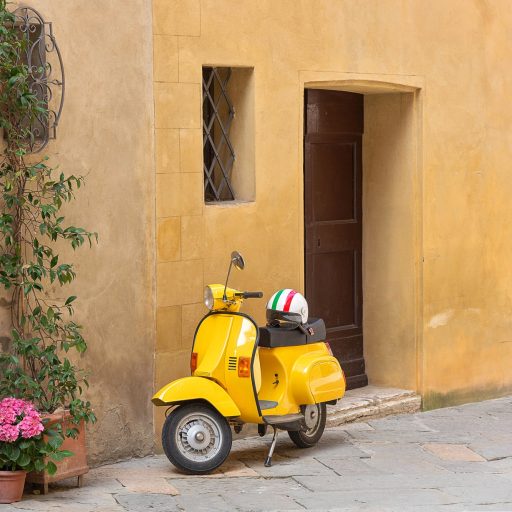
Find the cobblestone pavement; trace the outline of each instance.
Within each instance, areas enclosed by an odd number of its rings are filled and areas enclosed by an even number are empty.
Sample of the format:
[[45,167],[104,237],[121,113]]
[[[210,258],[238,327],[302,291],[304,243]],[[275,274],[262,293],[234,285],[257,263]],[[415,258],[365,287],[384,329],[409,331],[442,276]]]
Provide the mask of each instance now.
[[14,505],[0,507],[0,512],[39,511],[85,512],[198,511],[352,511],[356,510],[373,511],[512,511],[512,397],[480,403],[348,425],[327,430],[318,446],[307,450],[295,449],[285,432],[280,435],[272,468],[264,468],[263,463],[270,436],[235,441],[230,457],[221,470],[211,476],[195,477],[179,475],[162,455],[133,460],[95,469],[86,475],[84,488],[54,487],[47,496],[25,495],[23,501]]

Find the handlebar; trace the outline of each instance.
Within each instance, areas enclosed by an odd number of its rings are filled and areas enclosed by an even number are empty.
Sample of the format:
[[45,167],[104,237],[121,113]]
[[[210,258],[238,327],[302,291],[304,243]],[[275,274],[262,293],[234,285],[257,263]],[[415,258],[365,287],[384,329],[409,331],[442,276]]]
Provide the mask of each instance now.
[[247,292],[242,292],[242,296],[244,299],[255,298],[262,298],[263,296],[263,292],[258,291],[254,292],[246,291]]

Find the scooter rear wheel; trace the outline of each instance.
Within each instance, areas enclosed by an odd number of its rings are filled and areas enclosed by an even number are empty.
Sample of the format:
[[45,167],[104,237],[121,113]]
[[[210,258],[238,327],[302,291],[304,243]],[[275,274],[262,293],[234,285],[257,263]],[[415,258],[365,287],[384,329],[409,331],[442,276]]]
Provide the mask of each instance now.
[[308,448],[314,446],[320,439],[324,432],[326,421],[326,403],[321,403],[319,404],[307,405],[302,408],[305,418],[307,429],[306,431],[288,431],[288,434],[291,440],[300,448]]
[[193,474],[203,474],[211,472],[222,464],[229,454],[232,443],[232,434],[227,420],[211,407],[202,403],[191,403],[180,406],[169,414],[165,421],[162,432],[162,443],[165,454],[171,463],[182,472]]

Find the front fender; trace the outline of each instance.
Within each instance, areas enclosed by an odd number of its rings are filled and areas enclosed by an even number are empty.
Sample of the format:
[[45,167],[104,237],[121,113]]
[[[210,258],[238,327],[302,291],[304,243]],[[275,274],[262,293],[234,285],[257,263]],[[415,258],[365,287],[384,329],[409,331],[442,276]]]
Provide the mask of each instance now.
[[183,402],[198,400],[206,400],[214,407],[225,417],[233,417],[240,416],[240,411],[235,403],[223,388],[212,380],[200,377],[186,377],[174,381],[161,388],[152,398],[153,404],[157,406],[171,405]]

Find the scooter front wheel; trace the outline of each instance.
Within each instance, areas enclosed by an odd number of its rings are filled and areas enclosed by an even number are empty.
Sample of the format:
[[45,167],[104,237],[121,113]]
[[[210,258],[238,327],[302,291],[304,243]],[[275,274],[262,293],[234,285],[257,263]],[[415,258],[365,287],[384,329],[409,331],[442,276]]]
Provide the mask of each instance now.
[[214,409],[202,403],[191,403],[180,406],[169,414],[165,421],[162,432],[162,443],[165,454],[171,463],[181,471],[191,474],[203,474],[211,472],[222,464],[229,454],[232,443],[232,434],[227,420]]
[[305,417],[305,421],[307,429],[306,431],[288,431],[290,439],[300,448],[306,448],[314,446],[320,439],[324,432],[326,421],[326,403],[321,403],[319,404],[308,405],[302,407],[302,411]]

